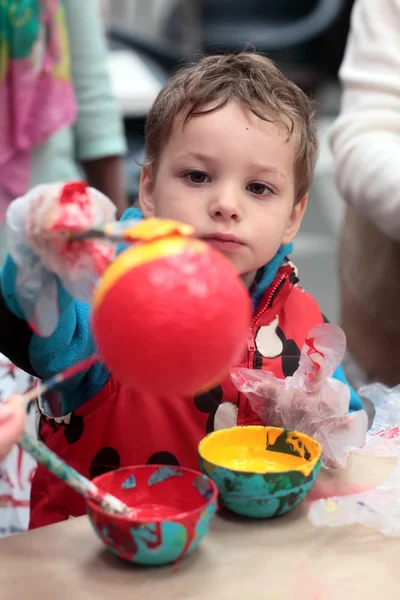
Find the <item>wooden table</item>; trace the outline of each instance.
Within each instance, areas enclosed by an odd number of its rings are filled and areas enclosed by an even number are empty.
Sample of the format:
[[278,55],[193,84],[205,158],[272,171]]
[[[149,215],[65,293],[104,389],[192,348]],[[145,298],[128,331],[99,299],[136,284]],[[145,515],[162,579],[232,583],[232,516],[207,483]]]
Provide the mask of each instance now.
[[[250,521],[233,517],[218,517],[211,531],[198,550],[175,567],[140,568],[124,563],[105,550],[93,532],[86,517],[16,536],[0,541],[0,600],[58,600],[132,600],[281,600],[398,599],[400,595],[400,538],[389,539],[372,530],[359,526],[334,529],[314,527],[307,518],[307,504],[303,504],[286,516],[270,521]],[[365,485],[382,483],[391,472],[395,461],[391,459],[353,457],[347,470],[329,478],[340,487],[350,481]],[[320,485],[328,481],[325,473],[320,480]]]

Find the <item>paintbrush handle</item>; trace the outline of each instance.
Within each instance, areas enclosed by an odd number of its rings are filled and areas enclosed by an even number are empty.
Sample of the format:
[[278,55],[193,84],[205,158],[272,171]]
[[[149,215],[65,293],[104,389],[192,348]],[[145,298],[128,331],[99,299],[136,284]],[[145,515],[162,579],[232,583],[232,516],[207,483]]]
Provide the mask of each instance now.
[[37,440],[25,432],[22,437],[19,443],[20,447],[34,458],[39,463],[44,466],[58,478],[88,500],[90,500],[97,504],[106,511],[118,514],[126,514],[131,511],[128,506],[112,495],[103,492],[92,482],[83,476],[67,464],[41,442]]
[[21,401],[25,406],[29,404],[31,401],[35,400],[42,394],[49,390],[49,386],[45,383],[40,383],[34,387],[23,394],[21,396]]
[[133,219],[120,223],[111,223],[98,227],[91,228],[81,232],[74,233],[70,233],[68,237],[70,241],[82,241],[94,239],[102,239],[111,242],[122,243],[150,242],[157,239],[175,235],[182,235],[186,237],[195,235],[195,231],[192,227],[173,220],[160,219],[155,218],[144,220]]
[[106,240],[110,242],[118,243],[122,243],[127,241],[126,237],[122,234],[113,233],[109,233],[103,230],[95,229],[90,229],[80,233],[76,233],[69,236],[70,241],[74,241],[75,242],[80,241],[97,240]]
[[21,396],[21,401],[25,406],[55,386],[74,376],[80,372],[87,369],[100,360],[99,355],[92,355],[71,366],[50,378],[46,381],[40,383],[36,386],[29,390]]

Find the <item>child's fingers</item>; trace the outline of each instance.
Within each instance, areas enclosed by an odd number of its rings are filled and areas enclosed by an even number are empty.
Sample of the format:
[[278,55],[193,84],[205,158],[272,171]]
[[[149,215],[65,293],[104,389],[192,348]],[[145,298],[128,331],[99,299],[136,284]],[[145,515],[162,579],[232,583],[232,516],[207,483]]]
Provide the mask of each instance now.
[[12,395],[6,403],[0,406],[0,460],[4,460],[14,444],[17,443],[22,434],[25,423],[25,412],[21,401],[21,397],[17,395]]

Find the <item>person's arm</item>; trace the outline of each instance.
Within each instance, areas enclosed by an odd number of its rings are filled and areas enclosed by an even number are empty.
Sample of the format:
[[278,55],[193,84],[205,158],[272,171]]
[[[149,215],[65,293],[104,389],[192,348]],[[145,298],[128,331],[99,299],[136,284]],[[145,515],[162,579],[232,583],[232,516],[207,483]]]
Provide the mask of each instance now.
[[333,378],[345,384],[349,388],[350,392],[350,397],[349,412],[354,412],[363,409],[363,405],[358,395],[348,381],[345,375],[342,365],[339,366],[333,375]]
[[22,400],[20,396],[14,393],[7,401],[0,405],[0,462],[4,460],[12,449],[13,445],[18,442],[23,432],[25,424],[25,413]]
[[111,87],[107,67],[107,50],[99,10],[95,0],[69,0],[65,4],[70,47],[72,77],[78,105],[78,118],[75,126],[77,158],[83,166],[89,184],[107,195],[116,204],[119,217],[126,207],[126,197],[121,156],[125,153],[126,149],[122,120]]
[[[332,377],[337,380],[343,383],[348,387],[350,391],[349,412],[354,412],[363,409],[363,405],[361,400],[357,393],[347,379],[343,368],[341,364],[337,368]],[[321,313],[322,318],[324,323],[329,323],[329,319],[327,318],[325,314]]]
[[341,112],[331,131],[331,146],[333,153],[337,186],[345,200],[387,235],[400,240],[400,39],[400,0],[356,0],[353,12],[349,37],[344,60],[340,70],[343,92]]
[[123,214],[127,206],[126,194],[123,171],[122,159],[118,155],[90,160],[87,160],[82,164],[86,175],[86,179],[90,186],[99,190],[113,201],[117,208],[117,219]]

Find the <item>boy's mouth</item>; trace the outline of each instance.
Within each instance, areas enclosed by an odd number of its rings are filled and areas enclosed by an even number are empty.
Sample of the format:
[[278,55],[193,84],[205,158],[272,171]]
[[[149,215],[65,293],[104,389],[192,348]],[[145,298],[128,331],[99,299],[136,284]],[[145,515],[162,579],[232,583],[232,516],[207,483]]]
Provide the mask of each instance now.
[[222,252],[234,252],[242,248],[243,248],[244,244],[235,236],[231,234],[221,233],[217,232],[215,233],[206,235],[200,237],[205,241],[218,250]]

